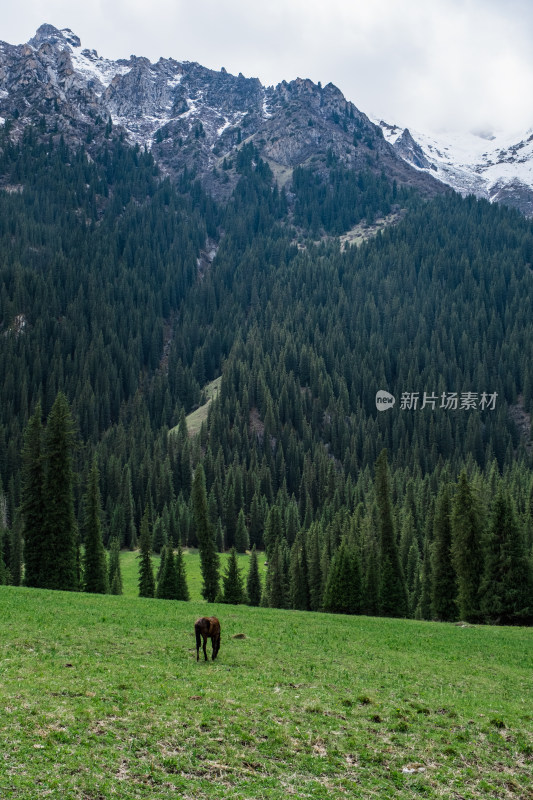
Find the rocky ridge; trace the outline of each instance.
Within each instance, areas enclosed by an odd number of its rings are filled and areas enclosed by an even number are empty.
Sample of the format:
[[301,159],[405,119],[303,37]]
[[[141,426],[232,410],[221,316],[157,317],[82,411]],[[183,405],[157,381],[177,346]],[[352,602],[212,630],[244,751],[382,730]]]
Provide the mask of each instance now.
[[257,79],[210,70],[198,64],[161,58],[156,64],[138,56],[112,61],[99,56],[95,50],[82,49],[81,40],[69,29],[60,30],[50,25],[42,25],[28,43],[19,46],[0,42],[0,123],[9,125],[10,135],[16,139],[27,124],[35,124],[43,135],[62,136],[69,145],[96,148],[112,136],[124,136],[130,143],[149,148],[165,173],[176,176],[186,168],[195,172],[216,197],[228,196],[236,180],[230,156],[245,142],[252,141],[262,157],[269,162],[279,183],[289,182],[294,166],[303,165],[323,170],[332,152],[347,167],[384,172],[399,184],[415,186],[425,194],[436,194],[444,189],[434,176],[413,167],[384,137],[382,131],[330,84],[324,87],[302,78],[265,88]]

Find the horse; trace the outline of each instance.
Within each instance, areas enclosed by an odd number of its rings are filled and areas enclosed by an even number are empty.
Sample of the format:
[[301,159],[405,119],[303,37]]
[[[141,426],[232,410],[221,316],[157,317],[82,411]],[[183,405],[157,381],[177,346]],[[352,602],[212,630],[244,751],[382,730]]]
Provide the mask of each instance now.
[[212,659],[214,661],[220,648],[220,643],[221,629],[219,621],[216,617],[202,617],[197,620],[194,625],[196,638],[197,662],[199,659],[199,652],[201,644],[201,637],[203,637],[203,649],[205,660],[208,661],[206,650],[207,639],[211,637],[212,645]]

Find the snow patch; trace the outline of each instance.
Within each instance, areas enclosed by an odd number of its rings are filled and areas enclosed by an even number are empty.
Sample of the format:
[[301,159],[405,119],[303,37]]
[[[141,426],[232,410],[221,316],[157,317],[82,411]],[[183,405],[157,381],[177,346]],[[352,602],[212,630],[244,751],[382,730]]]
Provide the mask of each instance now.
[[266,97],[266,95],[263,91],[263,95],[262,114],[264,119],[272,118],[272,114],[269,109]]
[[224,131],[225,130],[232,125],[231,124],[226,117],[223,125],[218,128],[217,129],[216,133],[217,137],[220,137]]
[[181,119],[185,119],[193,115],[198,112],[198,106],[199,100],[203,99],[203,91],[198,91],[199,99],[187,98],[186,101],[188,108],[188,110],[181,115]]
[[178,86],[181,82],[184,74],[178,73],[174,78],[170,79],[167,80],[167,84],[170,88],[174,88]]
[[95,50],[84,50],[79,52],[72,50],[71,57],[73,67],[88,80],[97,80],[105,89],[109,86],[114,78],[118,75],[123,76],[127,74],[131,71],[131,66],[126,63],[117,62],[100,57]]

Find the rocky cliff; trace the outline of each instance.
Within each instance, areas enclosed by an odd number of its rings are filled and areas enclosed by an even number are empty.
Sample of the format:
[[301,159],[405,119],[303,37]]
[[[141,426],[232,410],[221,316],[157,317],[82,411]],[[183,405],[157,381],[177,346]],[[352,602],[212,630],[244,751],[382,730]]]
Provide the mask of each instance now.
[[83,49],[79,38],[69,29],[60,30],[44,24],[26,45],[0,44],[0,122],[8,125],[15,139],[27,124],[35,124],[43,135],[62,136],[69,145],[97,148],[109,137],[122,136],[132,143],[150,148],[163,170],[176,177],[186,168],[194,171],[217,197],[228,196],[236,178],[231,166],[231,155],[246,141],[253,141],[262,157],[269,162],[280,184],[289,181],[294,167],[301,164],[322,170],[331,151],[348,167],[383,172],[399,183],[411,185],[428,195],[444,190],[440,182],[409,164],[384,137],[382,131],[330,84],[325,87],[300,79],[265,88],[259,80],[206,69],[199,64],[162,58],[155,64],[140,56],[114,61],[103,58],[93,50]]

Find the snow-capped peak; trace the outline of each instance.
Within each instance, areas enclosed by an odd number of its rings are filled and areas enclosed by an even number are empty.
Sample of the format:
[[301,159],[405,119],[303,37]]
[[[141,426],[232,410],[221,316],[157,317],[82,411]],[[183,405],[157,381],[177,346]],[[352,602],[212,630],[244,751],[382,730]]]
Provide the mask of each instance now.
[[518,208],[529,216],[533,216],[533,134],[530,129],[524,135],[483,131],[466,133],[450,133],[431,135],[389,124],[381,120],[376,122],[386,138],[403,158],[418,169],[428,172],[463,195],[472,194],[494,201],[505,202]]

